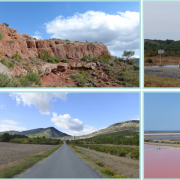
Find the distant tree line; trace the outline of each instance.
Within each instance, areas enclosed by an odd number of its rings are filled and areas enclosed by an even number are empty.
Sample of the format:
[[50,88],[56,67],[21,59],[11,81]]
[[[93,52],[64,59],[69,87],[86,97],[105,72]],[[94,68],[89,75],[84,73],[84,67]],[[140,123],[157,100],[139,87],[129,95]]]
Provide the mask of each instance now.
[[168,40],[168,39],[164,41],[162,40],[145,40],[144,47],[144,55],[149,57],[158,55],[158,50],[162,49],[163,51],[164,49],[164,54],[161,55],[164,56],[173,56],[180,57],[180,41]]
[[59,139],[46,138],[45,136],[39,137],[40,136],[31,138],[29,137],[24,135],[20,135],[14,134],[16,135],[11,135],[8,133],[4,133],[4,134],[0,136],[0,142],[8,142],[13,143],[28,144],[42,144],[55,145],[63,143],[64,142]]

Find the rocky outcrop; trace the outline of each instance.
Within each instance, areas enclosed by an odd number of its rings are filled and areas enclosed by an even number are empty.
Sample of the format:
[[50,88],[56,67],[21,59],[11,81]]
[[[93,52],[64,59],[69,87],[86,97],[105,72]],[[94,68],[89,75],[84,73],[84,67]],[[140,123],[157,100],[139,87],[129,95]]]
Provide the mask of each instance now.
[[39,56],[40,52],[45,50],[45,51],[49,52],[50,55],[58,57],[62,59],[73,59],[73,60],[81,58],[84,56],[88,56],[89,55],[93,57],[95,56],[109,54],[107,47],[104,44],[100,43],[94,43],[72,42],[67,42],[60,40],[34,40],[34,38],[29,36],[30,35],[22,34],[17,34],[16,30],[11,28],[7,28],[4,24],[0,24],[0,30],[1,32],[4,36],[4,38],[0,40],[0,52],[4,52],[7,56],[11,56],[14,55],[18,50],[18,52],[24,59],[27,58],[31,57],[36,58]]

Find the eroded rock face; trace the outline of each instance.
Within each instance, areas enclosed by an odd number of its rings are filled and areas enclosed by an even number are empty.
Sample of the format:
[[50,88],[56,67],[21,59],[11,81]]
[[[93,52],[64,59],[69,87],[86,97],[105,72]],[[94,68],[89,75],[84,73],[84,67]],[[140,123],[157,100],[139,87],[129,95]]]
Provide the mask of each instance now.
[[65,41],[59,40],[34,40],[34,38],[28,35],[24,34],[17,34],[16,30],[11,28],[7,28],[4,24],[0,24],[0,30],[4,36],[4,37],[0,42],[0,52],[2,52],[10,56],[14,55],[17,51],[24,59],[27,58],[31,57],[35,58],[39,56],[40,51],[45,50],[49,52],[52,56],[55,56],[63,59],[67,58],[68,59],[78,59],[89,55],[93,57],[95,56],[102,55],[110,54],[107,48],[104,44],[100,43],[90,43],[76,42],[66,43]]
[[0,64],[0,73],[6,74],[10,77],[11,77],[11,73],[9,69],[10,68],[8,68],[4,65],[1,63]]

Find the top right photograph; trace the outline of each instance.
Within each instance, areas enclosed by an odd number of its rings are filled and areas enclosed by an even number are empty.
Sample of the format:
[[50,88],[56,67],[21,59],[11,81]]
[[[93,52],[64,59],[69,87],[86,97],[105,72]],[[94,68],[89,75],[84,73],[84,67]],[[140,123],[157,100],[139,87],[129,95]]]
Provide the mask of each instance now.
[[180,13],[179,9],[180,5],[180,2],[144,2],[144,87],[180,87],[180,37],[179,33],[180,29]]

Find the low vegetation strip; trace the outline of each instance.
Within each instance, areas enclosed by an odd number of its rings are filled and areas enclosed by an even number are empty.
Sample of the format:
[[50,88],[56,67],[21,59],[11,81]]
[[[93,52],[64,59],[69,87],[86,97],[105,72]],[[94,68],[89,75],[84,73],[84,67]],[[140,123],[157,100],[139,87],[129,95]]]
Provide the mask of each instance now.
[[25,158],[9,164],[0,168],[0,178],[11,178],[20,173],[26,169],[30,167],[36,163],[37,162],[47,157],[61,147],[61,145],[60,145],[58,146],[57,146],[52,149],[48,150],[36,155],[30,156]]
[[[75,153],[88,165],[102,177],[105,178],[128,178],[126,177],[133,178],[139,178],[139,160],[136,159],[132,159],[128,157],[120,157],[109,154],[106,154],[106,153],[93,150],[90,149],[77,146],[71,146],[70,144],[70,146]],[[111,169],[111,173],[112,171],[114,175],[109,175],[109,174],[102,171],[103,167],[106,169],[106,168]]]
[[130,154],[131,159],[132,158],[139,159],[139,147],[122,147],[124,146],[120,147],[116,146],[110,147],[112,146],[96,145],[90,145],[80,144],[76,144],[76,146],[78,146],[86,148],[90,148],[90,149],[102,152],[109,153],[113,155],[118,155],[116,156],[124,157],[128,154]]
[[163,77],[165,78],[154,77],[156,76],[145,75],[144,82],[145,87],[180,87],[180,79],[175,78]]

